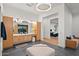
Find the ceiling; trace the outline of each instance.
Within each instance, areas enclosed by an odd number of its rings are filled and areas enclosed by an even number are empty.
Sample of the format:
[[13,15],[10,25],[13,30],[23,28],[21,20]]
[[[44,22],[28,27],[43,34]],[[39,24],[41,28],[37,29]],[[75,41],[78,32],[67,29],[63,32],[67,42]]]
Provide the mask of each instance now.
[[[50,3],[51,5],[51,9],[48,11],[37,11],[36,9],[36,5],[39,3],[5,3],[5,5],[11,6],[17,8],[18,8],[27,12],[29,12],[40,15],[41,14],[52,12],[54,9],[55,11],[55,7],[60,4],[56,3]],[[79,3],[66,3],[67,6],[72,13],[73,14],[79,14]]]
[[6,3],[5,5],[11,6],[17,8],[24,10],[24,11],[33,13],[41,15],[40,14],[48,13],[52,11],[53,9],[54,11],[54,7],[56,6],[56,3],[52,3],[54,4],[50,3],[51,5],[51,9],[48,11],[37,11],[36,9],[36,5],[39,3]]
[[79,3],[66,3],[67,7],[69,8],[73,15],[74,14],[79,14]]

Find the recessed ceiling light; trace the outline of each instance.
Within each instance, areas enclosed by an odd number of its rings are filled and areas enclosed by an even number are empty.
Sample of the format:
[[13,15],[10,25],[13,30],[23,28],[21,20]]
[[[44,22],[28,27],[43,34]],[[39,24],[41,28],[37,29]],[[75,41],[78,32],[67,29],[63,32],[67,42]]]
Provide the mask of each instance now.
[[41,3],[43,4],[37,4],[36,6],[36,10],[39,11],[47,11],[51,9],[51,4]]

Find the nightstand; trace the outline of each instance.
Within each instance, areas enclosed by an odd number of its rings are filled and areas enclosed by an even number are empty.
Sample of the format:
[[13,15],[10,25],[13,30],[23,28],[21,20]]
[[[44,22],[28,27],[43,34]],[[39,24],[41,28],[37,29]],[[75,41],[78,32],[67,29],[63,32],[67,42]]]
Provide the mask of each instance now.
[[67,39],[66,42],[66,47],[69,48],[77,48],[79,43],[78,44],[78,40],[76,39]]

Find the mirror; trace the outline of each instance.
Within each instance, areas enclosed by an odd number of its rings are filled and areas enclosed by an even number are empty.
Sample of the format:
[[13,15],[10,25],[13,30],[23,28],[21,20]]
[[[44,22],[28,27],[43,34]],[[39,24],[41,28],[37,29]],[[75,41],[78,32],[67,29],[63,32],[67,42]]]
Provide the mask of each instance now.
[[51,19],[50,22],[50,36],[53,37],[58,37],[58,18],[53,18],[55,19]]

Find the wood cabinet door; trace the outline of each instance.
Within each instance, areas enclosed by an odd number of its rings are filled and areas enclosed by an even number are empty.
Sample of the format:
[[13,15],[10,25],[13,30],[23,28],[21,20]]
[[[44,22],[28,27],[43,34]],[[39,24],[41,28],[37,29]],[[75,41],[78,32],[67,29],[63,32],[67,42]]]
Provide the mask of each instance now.
[[25,38],[25,42],[27,42],[31,41],[31,35],[26,35]]
[[36,36],[37,40],[40,40],[41,38],[41,22],[37,22],[37,31]]
[[22,35],[21,35],[18,37],[18,41],[19,43],[23,43],[24,36]]
[[13,36],[13,38],[14,44],[18,44],[18,40],[19,36]]
[[28,41],[31,41],[32,40],[32,36],[30,35],[28,35]]
[[3,16],[3,22],[5,26],[7,38],[4,42],[3,40],[3,48],[6,48],[13,47],[13,17]]
[[23,42],[24,41],[25,42],[29,42],[27,40],[27,36],[25,34],[24,36]]

